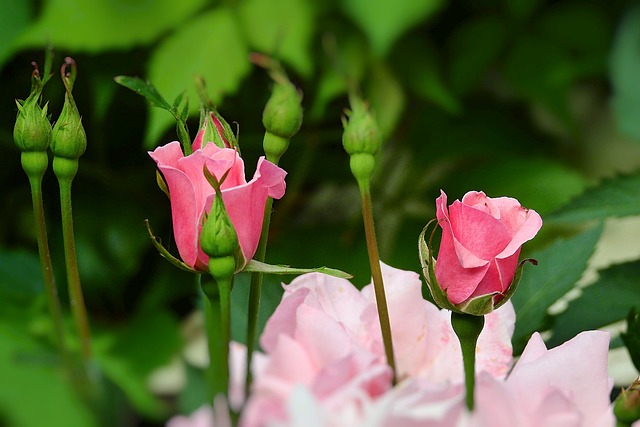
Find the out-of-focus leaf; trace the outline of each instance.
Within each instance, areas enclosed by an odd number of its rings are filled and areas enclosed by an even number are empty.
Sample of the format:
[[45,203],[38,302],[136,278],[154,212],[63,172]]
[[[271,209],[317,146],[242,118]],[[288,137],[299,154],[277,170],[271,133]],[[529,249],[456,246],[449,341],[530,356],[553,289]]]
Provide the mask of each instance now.
[[5,324],[0,323],[0,375],[2,382],[0,389],[0,425],[10,426],[35,427],[45,425],[53,427],[91,427],[99,425],[71,385],[61,373],[55,357],[44,348],[24,335],[17,333]]
[[314,121],[321,118],[328,103],[339,96],[347,92],[347,81],[358,82],[362,80],[365,70],[368,58],[367,59],[366,41],[354,34],[346,34],[342,37],[333,35],[325,35],[324,45],[328,53],[329,60],[321,74],[316,92],[309,113],[309,118]]
[[448,79],[454,92],[458,94],[463,94],[471,90],[476,83],[481,80],[491,65],[496,59],[505,45],[507,35],[504,20],[496,16],[486,15],[475,18],[456,27],[449,43],[449,49],[450,63]]
[[313,66],[312,58],[310,49],[315,25],[314,7],[309,0],[249,0],[241,3],[239,7],[239,15],[243,30],[252,48],[279,59],[289,64],[301,74],[307,77],[311,74]]
[[383,138],[387,137],[393,132],[399,121],[405,105],[405,95],[402,86],[392,71],[385,64],[379,63],[373,68],[367,89],[366,97],[371,103],[380,130]]
[[156,369],[170,362],[172,356],[178,353],[181,346],[178,322],[167,312],[140,312],[124,326],[118,330],[100,331],[94,333],[94,342],[95,356],[105,376],[119,386],[137,410],[150,418],[160,418],[167,415],[167,408],[150,390],[147,383],[149,375]]
[[625,318],[633,307],[640,309],[640,289],[637,278],[640,277],[640,260],[613,266],[599,272],[599,277],[597,281],[583,289],[581,296],[570,302],[566,310],[554,317],[553,336],[548,343],[553,346],[561,344],[582,331],[590,329],[597,329],[611,324]]
[[405,38],[394,51],[389,62],[394,66],[394,70],[402,76],[412,90],[418,95],[434,103],[448,113],[455,114],[460,113],[461,107],[458,101],[445,84],[444,81],[437,51],[428,40],[412,38]]
[[532,253],[531,258],[538,260],[538,266],[525,268],[518,290],[512,298],[517,317],[513,340],[515,353],[520,352],[533,332],[543,330],[547,310],[554,303],[572,289],[581,276],[586,267],[587,263],[602,232],[602,224],[568,239],[557,241],[545,249]]
[[569,108],[568,95],[575,81],[580,78],[602,75],[606,69],[606,55],[609,42],[609,30],[604,11],[595,3],[573,2],[569,1],[548,8],[535,24],[533,30],[517,41],[505,64],[505,74],[515,89],[528,100],[542,105],[568,124],[574,126],[573,118]]
[[635,5],[626,12],[618,29],[611,52],[610,63],[610,78],[614,93],[613,104],[619,130],[625,134],[640,140],[640,86],[637,79],[640,74],[640,5]]
[[173,107],[165,100],[152,84],[137,77],[123,76],[118,76],[114,78],[117,83],[139,94],[142,96],[155,107],[169,111],[173,111]]
[[58,49],[64,48],[92,52],[98,52],[108,49],[124,49],[151,42],[164,32],[178,25],[204,5],[206,0],[188,0],[177,2],[171,0],[143,1],[113,0],[47,0],[37,21],[22,33],[16,41],[18,47],[41,46],[51,43]]
[[208,403],[210,394],[209,387],[206,380],[206,374],[204,370],[193,367],[187,364],[185,368],[187,378],[186,385],[178,397],[178,404],[179,408],[178,412],[181,414],[190,414],[202,406]]
[[507,10],[516,18],[521,19],[525,18],[530,15],[536,8],[540,2],[540,0],[502,0]]
[[37,254],[23,251],[8,251],[4,250],[0,252],[0,294],[3,300],[8,296],[20,299],[31,298],[43,291],[43,279]]
[[640,215],[640,172],[631,175],[605,180],[597,186],[587,190],[562,208],[548,217],[549,220],[564,222],[571,222],[589,220],[602,219],[610,216],[619,217],[633,215]]
[[[238,29],[234,13],[225,8],[218,8],[200,15],[168,37],[155,51],[150,61],[148,79],[166,99],[173,99],[186,88],[188,96],[191,114],[199,111],[199,104],[195,86],[194,76],[199,75],[204,78],[213,103],[219,103],[225,95],[235,92],[250,69],[248,51],[243,38]],[[146,148],[152,148],[158,144],[157,138],[174,122],[172,116],[153,108],[150,112],[145,143]]]
[[359,25],[369,38],[373,52],[376,56],[381,57],[387,54],[394,43],[405,32],[428,18],[442,6],[444,0],[346,0],[341,3],[345,13]]
[[[626,346],[636,369],[640,372],[640,310],[637,305],[632,309],[627,317],[627,330],[621,335],[625,345]],[[637,300],[640,300],[640,295],[636,295]]]
[[13,39],[28,25],[32,6],[31,1],[26,1],[0,0],[0,9],[3,13],[0,13],[0,69],[4,63],[4,61],[8,59],[14,51],[13,45]]

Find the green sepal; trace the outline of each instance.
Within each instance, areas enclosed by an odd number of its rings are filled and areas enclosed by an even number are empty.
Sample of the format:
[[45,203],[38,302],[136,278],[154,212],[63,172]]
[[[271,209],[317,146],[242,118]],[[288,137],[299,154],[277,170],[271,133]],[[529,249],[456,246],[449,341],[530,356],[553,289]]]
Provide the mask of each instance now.
[[338,278],[349,279],[353,277],[351,274],[335,269],[326,267],[310,268],[296,268],[285,265],[273,265],[251,259],[242,271],[254,273],[254,272],[266,274],[276,274],[280,275],[291,274],[301,274],[315,272],[321,273]]
[[[435,303],[441,308],[460,313],[464,313],[449,301],[446,294],[446,290],[442,290],[437,281],[435,274],[435,263],[436,261],[432,255],[431,242],[434,234],[437,227],[437,219],[432,219],[423,229],[419,236],[419,240],[418,244],[419,254],[423,275]],[[425,235],[428,229],[435,221],[436,227],[432,230],[428,244],[425,240]]]
[[154,246],[158,251],[161,256],[166,259],[172,264],[178,268],[188,272],[195,273],[200,273],[195,270],[182,261],[173,256],[162,244],[159,238],[154,235],[152,230],[148,219],[145,219],[145,224],[150,237]]
[[500,293],[496,292],[494,293],[480,296],[466,301],[462,303],[455,305],[461,313],[477,316],[483,316],[490,313],[496,308],[494,305],[494,297]]
[[523,272],[523,268],[526,263],[530,263],[534,265],[538,265],[538,260],[530,258],[526,258],[521,261],[518,265],[515,272],[514,277],[504,296],[504,298],[495,304],[494,309],[498,308],[505,304],[512,296],[516,290],[519,285]]
[[156,170],[156,181],[158,186],[165,195],[170,199],[170,196],[168,188],[165,180],[160,172]]

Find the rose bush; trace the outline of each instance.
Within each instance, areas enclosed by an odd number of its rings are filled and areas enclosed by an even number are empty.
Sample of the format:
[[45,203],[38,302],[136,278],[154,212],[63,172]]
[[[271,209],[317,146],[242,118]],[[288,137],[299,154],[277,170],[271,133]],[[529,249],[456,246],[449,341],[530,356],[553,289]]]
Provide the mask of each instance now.
[[[268,197],[279,199],[285,194],[285,171],[261,157],[258,162],[255,174],[248,183],[245,178],[244,163],[237,151],[231,148],[222,148],[213,143],[203,142],[204,128],[199,133],[193,144],[193,154],[184,156],[180,143],[175,141],[157,148],[148,154],[153,158],[163,175],[167,185],[171,202],[172,217],[175,241],[181,258],[188,265],[197,270],[207,271],[208,256],[201,249],[199,239],[204,215],[210,208],[215,192],[203,174],[204,165],[219,180],[228,171],[230,171],[221,186],[222,198],[231,221],[236,231],[245,263],[237,268],[242,269],[255,254],[261,233],[265,205]],[[226,141],[225,136],[221,134],[221,138]]]
[[[542,220],[539,214],[532,210],[522,207],[516,199],[506,197],[492,198],[488,197],[482,192],[471,191],[465,194],[461,201],[457,200],[447,207],[447,195],[442,191],[436,202],[436,217],[442,229],[442,237],[435,268],[435,276],[439,287],[454,306],[463,307],[470,305],[475,300],[490,297],[490,304],[501,302],[508,290],[516,272],[521,246],[536,235],[542,225]],[[434,284],[430,284],[433,293]]]

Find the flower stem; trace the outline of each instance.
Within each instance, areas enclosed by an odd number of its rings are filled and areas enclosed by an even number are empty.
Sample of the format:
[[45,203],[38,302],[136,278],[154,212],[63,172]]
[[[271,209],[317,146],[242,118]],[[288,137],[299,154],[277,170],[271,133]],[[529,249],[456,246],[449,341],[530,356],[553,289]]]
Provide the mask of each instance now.
[[[84,361],[88,362],[91,356],[90,335],[89,323],[80,280],[77,262],[74,235],[71,196],[71,189],[73,176],[68,174],[70,162],[75,162],[77,169],[77,160],[73,160],[57,157],[54,160],[54,171],[57,175],[60,189],[60,196],[65,257],[68,288],[70,303],[74,319],[81,344],[81,350]],[[67,173],[61,174],[58,168],[64,169]]]
[[474,408],[475,363],[476,344],[485,322],[484,316],[478,316],[461,313],[452,312],[451,319],[452,326],[461,344],[465,376],[466,398],[466,406],[471,412]]
[[41,268],[42,270],[49,312],[54,325],[54,329],[58,350],[63,358],[66,359],[66,345],[64,339],[64,335],[61,306],[55,281],[48,242],[45,220],[41,186],[42,181],[42,177],[29,176],[35,222],[36,226],[38,247]]
[[203,302],[210,364],[208,371],[209,381],[212,398],[222,393],[226,398],[228,394],[229,382],[229,354],[230,332],[230,297],[233,280],[233,275],[226,280],[214,280],[210,278],[200,283],[204,295]]
[[373,281],[378,313],[387,361],[393,372],[393,381],[395,385],[397,378],[389,315],[381,270],[373,217],[373,212],[369,185],[364,186],[360,186],[362,206],[362,212],[368,253]]
[[[248,308],[247,331],[247,339],[246,343],[247,347],[246,377],[245,386],[245,396],[248,396],[252,380],[251,364],[255,341],[257,336],[258,322],[261,293],[263,278],[263,274],[259,272],[255,272],[251,274]],[[271,218],[273,199],[269,197],[266,203],[260,241],[254,257],[255,260],[263,262],[265,260],[268,236]]]

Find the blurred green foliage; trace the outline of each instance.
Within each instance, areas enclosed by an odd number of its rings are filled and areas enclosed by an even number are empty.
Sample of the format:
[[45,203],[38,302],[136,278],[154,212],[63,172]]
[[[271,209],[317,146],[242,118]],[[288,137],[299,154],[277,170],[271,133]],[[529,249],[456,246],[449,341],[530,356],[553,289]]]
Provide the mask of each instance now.
[[[112,426],[160,425],[171,412],[192,410],[205,400],[200,369],[180,355],[190,339],[181,324],[198,305],[194,277],[171,266],[151,247],[143,222],[148,217],[156,233],[173,252],[169,204],[156,185],[155,166],[144,151],[177,138],[170,113],[146,105],[143,99],[113,82],[116,75],[140,76],[151,81],[168,101],[186,91],[192,115],[198,111],[194,75],[204,76],[209,94],[228,121],[237,123],[249,176],[261,151],[261,115],[271,84],[265,72],[251,65],[250,52],[257,51],[280,59],[304,94],[305,122],[280,164],[289,172],[287,195],[275,204],[267,262],[306,267],[326,265],[353,273],[358,286],[370,281],[357,193],[341,143],[341,121],[348,88],[357,85],[371,102],[385,138],[372,189],[383,261],[397,267],[419,271],[416,238],[426,222],[434,216],[434,201],[442,187],[453,201],[469,190],[483,190],[490,196],[509,195],[541,213],[546,223],[538,238],[525,246],[525,252],[541,261],[539,267],[527,267],[514,303],[521,314],[514,339],[517,351],[534,330],[548,330],[554,345],[580,331],[624,319],[638,304],[636,261],[602,270],[598,281],[557,316],[547,310],[575,286],[590,258],[607,217],[640,216],[640,94],[637,79],[640,74],[640,8],[631,0],[491,0],[482,2],[431,0],[255,0],[222,2],[150,0],[0,0],[0,269],[0,425],[33,426],[42,418],[51,426],[70,425],[70,413],[81,426],[98,423],[78,401],[52,361],[51,325],[47,321],[38,263],[28,187],[11,134],[17,111],[14,100],[28,95],[32,61],[42,61],[45,44],[52,43],[59,57],[74,56],[79,72],[74,93],[89,138],[73,191],[79,264],[94,333],[98,371],[105,376],[103,421]],[[50,172],[45,177],[45,202],[58,287],[66,300],[56,182]],[[149,388],[149,374],[177,359],[185,386],[170,393]],[[247,282],[241,275],[233,292],[234,337],[242,341]],[[279,277],[267,278],[261,315],[262,325],[280,298]],[[56,75],[43,94],[56,121],[63,102],[63,86]],[[38,417],[29,409],[34,398],[42,403]],[[637,327],[626,336],[637,351]],[[190,122],[192,134],[198,123],[194,114]]]

